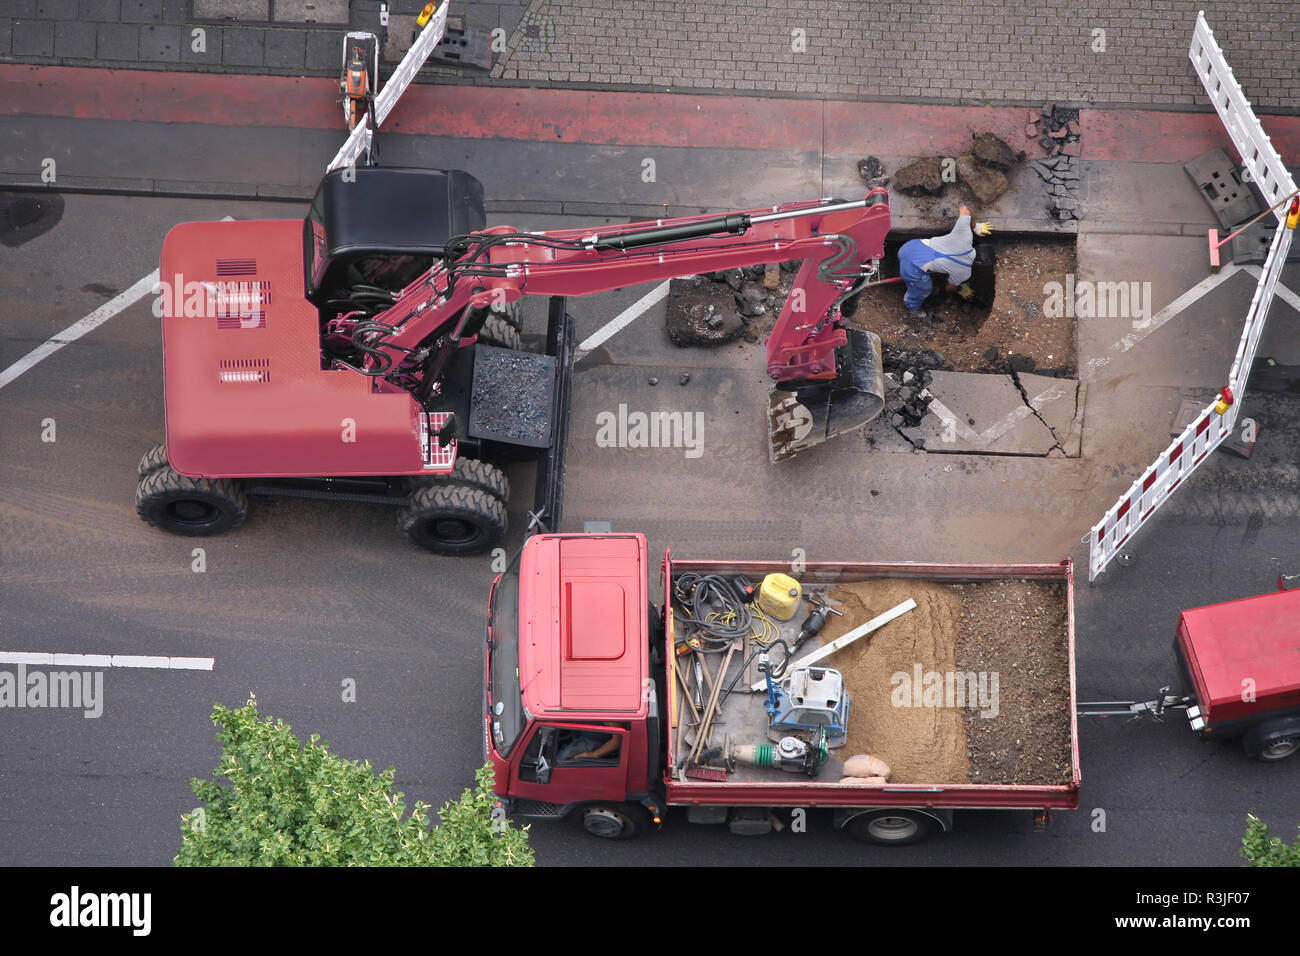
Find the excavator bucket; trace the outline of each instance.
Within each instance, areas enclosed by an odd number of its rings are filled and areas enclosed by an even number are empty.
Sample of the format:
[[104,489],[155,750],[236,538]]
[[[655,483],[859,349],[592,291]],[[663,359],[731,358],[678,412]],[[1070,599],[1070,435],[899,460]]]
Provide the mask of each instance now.
[[771,461],[779,462],[829,439],[864,426],[880,414],[884,407],[885,401],[881,339],[874,333],[847,328],[847,344],[836,349],[837,376],[835,380],[806,385],[791,391],[773,385],[769,398],[769,445]]

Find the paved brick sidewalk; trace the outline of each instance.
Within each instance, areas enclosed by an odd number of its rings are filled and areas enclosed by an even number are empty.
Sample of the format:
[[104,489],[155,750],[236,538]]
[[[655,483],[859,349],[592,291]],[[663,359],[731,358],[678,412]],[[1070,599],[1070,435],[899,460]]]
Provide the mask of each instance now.
[[1300,69],[1295,56],[1300,35],[1300,2],[1213,2],[1209,0],[997,0],[900,0],[890,3],[849,0],[647,0],[617,4],[608,0],[532,0],[492,74],[507,80],[787,93],[840,98],[900,98],[992,103],[1057,101],[1083,105],[1192,105],[1206,100],[1188,65],[1187,51],[1198,8],[1202,7],[1237,76],[1258,109],[1295,111],[1300,104]]
[[[900,0],[891,4],[869,0],[725,0],[451,0],[451,14],[506,41],[491,72],[431,64],[422,76],[434,82],[744,92],[843,99],[897,99],[989,104],[1054,102],[1109,106],[1192,105],[1206,102],[1185,55],[1198,7],[1202,6],[1250,99],[1262,111],[1299,112],[1300,3],[1290,0],[1147,0]],[[404,49],[423,0],[388,0],[389,26],[379,25],[380,0],[0,0],[0,62],[300,75],[338,75],[341,32],[358,28],[380,34],[394,60]]]
[[[374,32],[397,60],[407,47],[424,0],[387,0],[389,25],[380,24],[381,0],[0,0],[0,62],[159,69],[163,70],[337,76],[340,69],[342,34],[350,29]],[[499,30],[502,38],[514,30],[529,0],[452,0],[451,15],[461,17],[466,25],[487,31]],[[431,64],[425,74],[439,81],[486,78],[483,71]]]

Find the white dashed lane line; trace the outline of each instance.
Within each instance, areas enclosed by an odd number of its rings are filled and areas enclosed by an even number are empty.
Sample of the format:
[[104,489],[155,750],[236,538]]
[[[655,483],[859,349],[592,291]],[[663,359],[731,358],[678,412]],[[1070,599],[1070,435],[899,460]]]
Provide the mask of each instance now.
[[100,655],[69,653],[27,652],[0,652],[0,664],[17,664],[60,667],[109,668],[139,668],[213,671],[215,659],[208,657],[175,657],[132,655]]

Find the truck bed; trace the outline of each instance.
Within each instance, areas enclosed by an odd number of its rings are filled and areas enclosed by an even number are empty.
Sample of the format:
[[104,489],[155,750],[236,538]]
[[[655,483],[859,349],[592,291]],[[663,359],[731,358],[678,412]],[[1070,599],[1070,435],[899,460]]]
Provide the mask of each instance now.
[[[873,785],[841,783],[843,761],[857,753],[872,753],[861,743],[888,735],[889,711],[879,709],[890,678],[854,664],[866,654],[855,652],[903,621],[893,622],[813,665],[840,669],[852,701],[847,745],[833,750],[817,776],[737,762],[724,779],[701,779],[683,774],[682,764],[694,731],[688,724],[679,749],[678,711],[688,714],[670,663],[667,676],[668,757],[665,784],[670,805],[830,806],[1076,808],[1080,779],[1075,711],[1073,580],[1071,564],[1067,561],[1057,564],[1009,565],[949,565],[918,563],[809,563],[798,576],[805,591],[852,597],[845,584],[875,595],[907,595],[909,581],[920,596],[966,591],[968,586],[1029,581],[1051,585],[1062,625],[1037,640],[1053,642],[1051,647],[1025,647],[1023,661],[1003,662],[1013,689],[1031,684],[1042,697],[1042,712],[1051,715],[1050,729],[1062,743],[1060,762],[1039,775],[1012,775],[1017,782],[978,782],[998,774],[986,767],[972,775],[965,770],[967,729],[968,715],[950,710],[937,718],[932,710],[926,718],[947,721],[951,754],[913,754],[915,761],[890,762],[895,771],[886,784]],[[752,661],[727,699],[707,746],[720,752],[727,743],[776,743],[769,735],[765,693],[740,692],[763,678]],[[671,599],[673,581],[684,572],[743,574],[756,585],[768,572],[789,572],[788,564],[674,559],[670,553],[665,560],[666,661],[690,629],[680,624]],[[867,615],[845,603],[846,619],[832,618],[822,636],[810,638],[794,656],[805,657],[835,636],[863,622]],[[1023,673],[1043,650],[1065,658],[1061,681],[1048,682]],[[792,645],[808,607],[803,602],[791,622],[778,623],[782,638]],[[982,622],[996,630],[1021,628],[1023,616],[989,612],[995,619]],[[735,652],[722,687],[729,685],[754,648],[748,641],[743,652]],[[718,778],[726,763],[718,757],[705,763]],[[705,655],[710,674],[717,670],[723,655]],[[696,679],[689,655],[683,676],[692,686]],[[966,660],[963,667],[975,669],[979,661]],[[888,610],[874,601],[872,612]],[[779,648],[771,656],[780,661]]]

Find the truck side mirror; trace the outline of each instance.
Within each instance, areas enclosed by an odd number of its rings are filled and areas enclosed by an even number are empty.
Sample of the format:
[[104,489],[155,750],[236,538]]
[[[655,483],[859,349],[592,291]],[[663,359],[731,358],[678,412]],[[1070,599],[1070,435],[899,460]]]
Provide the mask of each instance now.
[[549,783],[556,752],[556,738],[557,732],[555,728],[545,727],[540,730],[541,737],[536,769],[536,782],[543,784]]

